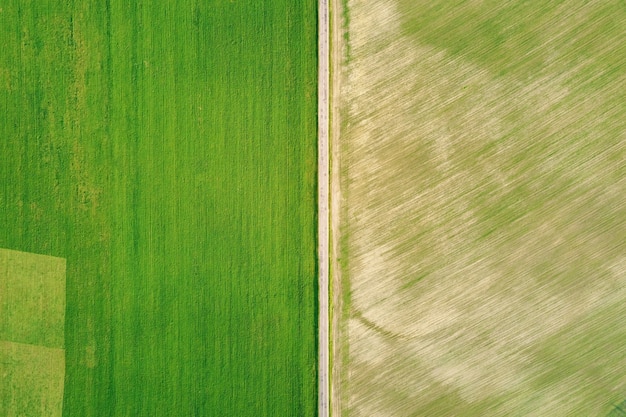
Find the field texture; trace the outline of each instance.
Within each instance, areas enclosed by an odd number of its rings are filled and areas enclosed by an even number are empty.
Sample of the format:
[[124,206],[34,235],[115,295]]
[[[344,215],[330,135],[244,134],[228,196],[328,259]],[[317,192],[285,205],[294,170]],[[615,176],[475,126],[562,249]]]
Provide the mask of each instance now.
[[348,0],[344,6],[339,99],[341,123],[338,150],[341,192],[333,197],[339,203],[340,235],[337,257],[341,294],[335,354],[337,410],[349,416],[582,416],[620,415],[626,396],[626,133],[626,7],[623,2],[536,1],[522,2],[480,1]]
[[66,357],[63,416],[263,416],[314,415],[316,411],[316,142],[317,73],[316,4],[313,0],[237,2],[229,1],[6,1],[0,5],[0,215],[0,247],[67,258],[65,336]]

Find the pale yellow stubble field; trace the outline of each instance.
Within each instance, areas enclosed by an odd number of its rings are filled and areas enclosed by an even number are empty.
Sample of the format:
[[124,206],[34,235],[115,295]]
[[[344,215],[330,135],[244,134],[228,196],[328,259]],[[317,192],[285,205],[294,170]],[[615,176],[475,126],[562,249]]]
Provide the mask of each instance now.
[[626,398],[626,244],[626,8],[619,4],[567,2],[547,7],[536,1],[513,6],[498,2],[436,2],[352,0],[347,3],[346,31],[338,100],[341,118],[338,151],[340,177],[338,223],[338,271],[343,307],[338,310],[335,385],[336,410],[351,416],[605,416]]

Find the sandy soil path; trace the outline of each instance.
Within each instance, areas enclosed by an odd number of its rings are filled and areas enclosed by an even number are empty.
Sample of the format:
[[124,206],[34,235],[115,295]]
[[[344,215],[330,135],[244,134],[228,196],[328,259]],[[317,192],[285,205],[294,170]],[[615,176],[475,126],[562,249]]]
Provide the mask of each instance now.
[[328,417],[330,405],[329,380],[329,240],[329,102],[329,21],[328,0],[319,0],[318,59],[318,240],[319,284],[319,371],[318,408],[320,417]]

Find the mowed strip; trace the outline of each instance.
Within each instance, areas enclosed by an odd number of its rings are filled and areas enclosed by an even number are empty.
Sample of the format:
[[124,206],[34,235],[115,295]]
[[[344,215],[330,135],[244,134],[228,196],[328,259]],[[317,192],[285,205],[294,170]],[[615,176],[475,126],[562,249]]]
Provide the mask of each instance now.
[[43,255],[0,249],[0,415],[7,416],[38,415],[36,416],[60,417],[62,413],[65,373],[65,361],[64,338],[66,264],[64,259]]

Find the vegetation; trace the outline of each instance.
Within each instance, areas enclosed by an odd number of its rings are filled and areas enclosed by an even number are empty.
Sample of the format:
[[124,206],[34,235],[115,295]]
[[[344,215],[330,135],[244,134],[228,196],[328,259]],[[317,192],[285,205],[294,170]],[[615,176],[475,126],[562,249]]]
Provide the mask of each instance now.
[[316,118],[316,3],[279,1],[242,2],[222,1],[125,2],[119,1],[4,1],[0,9],[0,37],[4,49],[0,61],[0,213],[0,247],[67,258],[65,337],[66,358],[63,414],[69,416],[249,416],[314,415],[316,410]]

